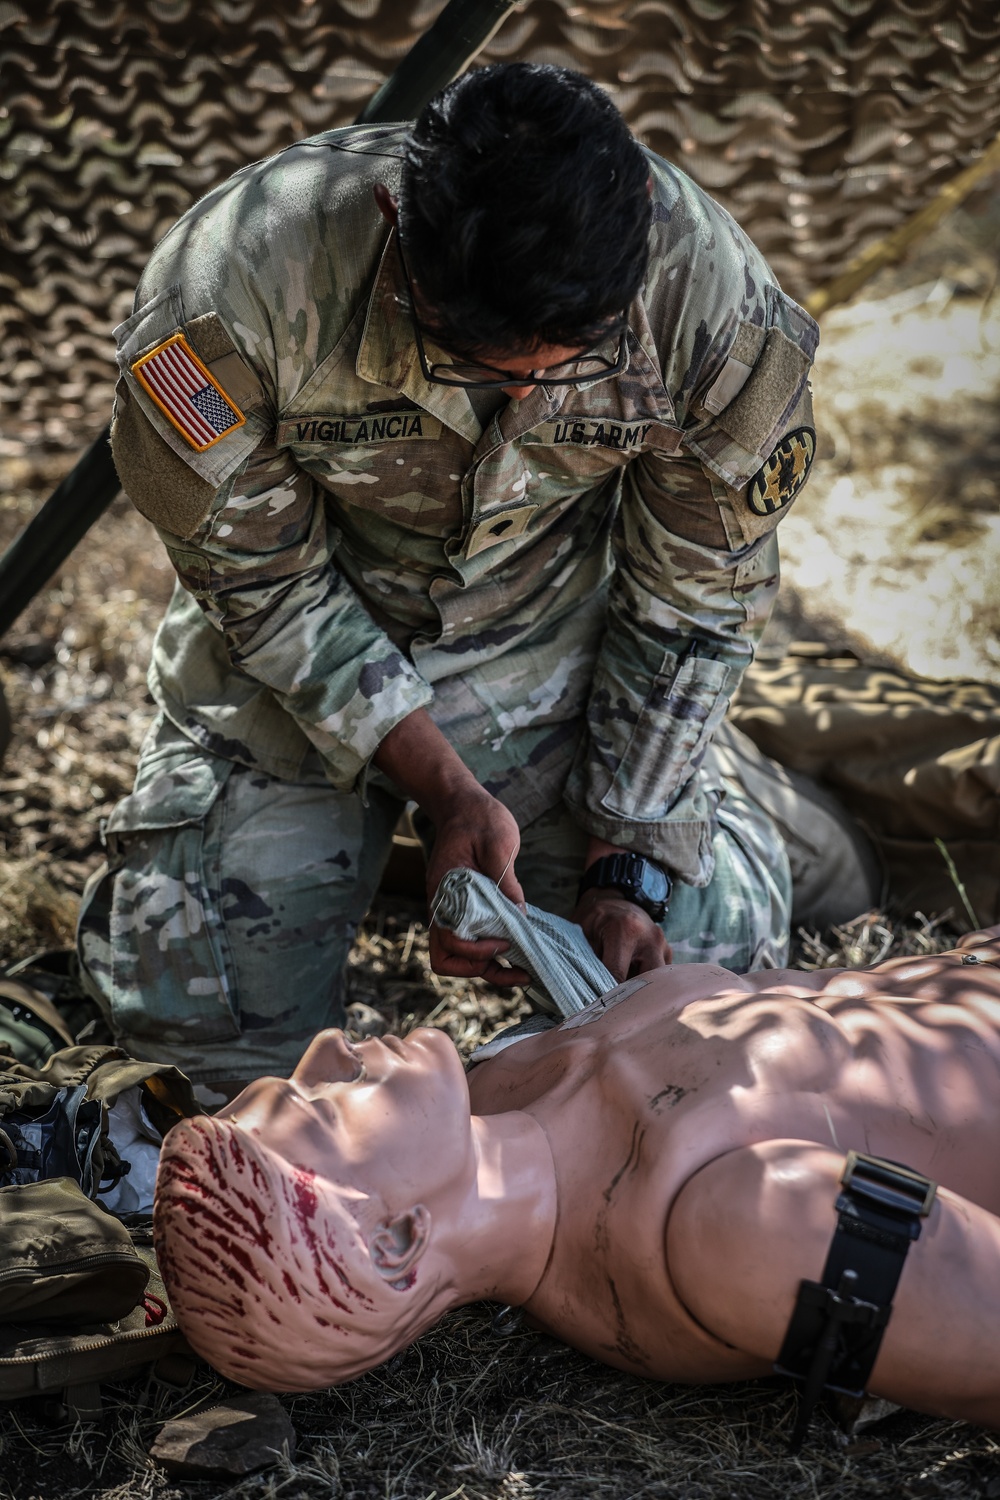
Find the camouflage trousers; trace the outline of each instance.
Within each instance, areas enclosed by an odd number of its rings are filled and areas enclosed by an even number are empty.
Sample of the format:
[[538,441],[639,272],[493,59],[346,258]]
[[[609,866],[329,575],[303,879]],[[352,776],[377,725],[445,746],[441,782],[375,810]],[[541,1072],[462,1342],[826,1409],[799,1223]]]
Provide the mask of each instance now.
[[[288,1074],[317,1029],[344,1022],[344,972],[353,936],[376,891],[403,804],[383,786],[369,782],[368,802],[321,785],[288,783],[209,754],[160,717],[143,747],[133,793],[116,807],[106,831],[107,867],[94,876],[85,894],[79,929],[80,955],[93,989],[110,1014],[116,1037],[134,1056],[176,1064],[197,1082],[242,1081],[264,1074]],[[785,842],[768,814],[746,794],[731,766],[718,757],[718,777],[726,793],[716,813],[714,879],[702,890],[677,882],[664,925],[677,962],[718,963],[737,971],[782,964],[787,957],[791,885]],[[525,825],[516,869],[529,902],[562,916],[573,911],[588,838],[560,805]]]

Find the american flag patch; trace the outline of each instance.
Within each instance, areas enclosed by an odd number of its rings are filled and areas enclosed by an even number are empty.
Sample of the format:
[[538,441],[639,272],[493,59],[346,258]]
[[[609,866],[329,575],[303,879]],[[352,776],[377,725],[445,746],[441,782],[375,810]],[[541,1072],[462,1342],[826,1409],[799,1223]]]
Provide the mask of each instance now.
[[197,451],[203,451],[246,422],[245,417],[195,354],[183,334],[177,333],[132,364],[132,373],[179,432]]

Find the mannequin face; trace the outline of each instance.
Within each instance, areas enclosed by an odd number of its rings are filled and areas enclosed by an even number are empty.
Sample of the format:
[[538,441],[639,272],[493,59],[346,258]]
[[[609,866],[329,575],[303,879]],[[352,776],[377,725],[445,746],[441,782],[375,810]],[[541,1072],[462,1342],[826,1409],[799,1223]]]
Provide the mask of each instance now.
[[504,1130],[472,1117],[464,1070],[455,1047],[444,1033],[422,1029],[405,1038],[351,1044],[339,1030],[317,1036],[290,1079],[258,1079],[220,1113],[180,1121],[163,1141],[154,1211],[157,1255],[179,1321],[193,1347],[221,1372],[255,1390],[312,1390],[357,1377],[403,1348],[457,1304],[486,1297],[521,1305],[537,1287],[548,1261],[557,1213],[553,1160],[541,1126],[519,1115]]
[[403,1039],[392,1037],[352,1044],[339,1029],[319,1033],[288,1080],[268,1078],[255,1081],[219,1114],[249,1131],[292,1165],[378,1196],[392,1213],[419,1202],[433,1209],[464,1190],[475,1175],[469,1096],[462,1062],[451,1040],[438,1030],[420,1029]]

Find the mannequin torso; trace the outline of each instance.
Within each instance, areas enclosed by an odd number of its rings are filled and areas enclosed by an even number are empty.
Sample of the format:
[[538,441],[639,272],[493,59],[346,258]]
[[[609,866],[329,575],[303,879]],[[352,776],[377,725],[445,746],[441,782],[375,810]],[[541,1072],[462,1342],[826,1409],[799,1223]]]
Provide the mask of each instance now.
[[559,1209],[550,1261],[526,1311],[555,1334],[572,1327],[574,1346],[627,1371],[663,1379],[737,1379],[766,1372],[768,1364],[722,1344],[694,1320],[675,1290],[664,1238],[675,1197],[704,1165],[738,1148],[778,1139],[807,1141],[899,1160],[995,1213],[1000,1212],[1000,1184],[992,1149],[1000,1120],[1000,968],[967,965],[955,954],[895,961],[872,971],[761,972],[741,977],[700,966],[659,971],[627,983],[560,1029],[524,1040],[470,1071],[471,1108],[479,1116],[519,1109],[537,1120],[549,1139],[556,1171]]

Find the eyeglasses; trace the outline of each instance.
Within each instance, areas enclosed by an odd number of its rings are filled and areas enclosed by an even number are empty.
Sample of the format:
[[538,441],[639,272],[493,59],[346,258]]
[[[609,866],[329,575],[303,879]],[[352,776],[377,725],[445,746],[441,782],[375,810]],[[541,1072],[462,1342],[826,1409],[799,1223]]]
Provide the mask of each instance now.
[[627,311],[603,335],[601,342],[617,334],[619,341],[614,360],[588,349],[572,359],[526,375],[482,363],[466,361],[430,362],[425,351],[419,320],[416,315],[414,293],[402,249],[401,239],[397,230],[396,241],[400,264],[409,300],[409,307],[418,355],[423,376],[428,382],[457,387],[498,388],[509,386],[576,386],[619,373],[624,369],[627,356]]

